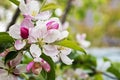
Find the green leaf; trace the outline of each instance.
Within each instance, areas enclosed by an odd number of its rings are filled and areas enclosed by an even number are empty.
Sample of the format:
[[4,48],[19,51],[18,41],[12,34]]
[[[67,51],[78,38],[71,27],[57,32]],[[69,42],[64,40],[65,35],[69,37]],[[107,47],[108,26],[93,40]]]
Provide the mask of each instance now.
[[66,39],[59,42],[56,42],[57,45],[66,46],[64,47],[72,48],[72,49],[80,51],[86,54],[87,54],[85,50],[78,45],[77,44],[77,43]]
[[50,3],[46,5],[41,8],[41,11],[43,11],[55,9],[59,7],[59,6],[53,3]]
[[118,79],[119,80],[120,80],[120,63],[118,62],[114,63],[113,62],[111,66],[108,70],[108,72],[110,72],[115,75]]
[[47,73],[47,80],[55,80],[55,67],[54,63],[51,58],[43,54],[40,56],[46,61],[49,63],[51,69],[50,72]]
[[12,51],[8,53],[5,58],[5,64],[9,61],[15,58],[18,54],[18,52],[16,51]]
[[20,3],[18,0],[10,0],[11,2],[18,6]]
[[0,53],[4,51],[6,49],[12,46],[12,44],[14,41],[12,37],[11,36],[10,37],[8,33],[4,32],[0,32]]

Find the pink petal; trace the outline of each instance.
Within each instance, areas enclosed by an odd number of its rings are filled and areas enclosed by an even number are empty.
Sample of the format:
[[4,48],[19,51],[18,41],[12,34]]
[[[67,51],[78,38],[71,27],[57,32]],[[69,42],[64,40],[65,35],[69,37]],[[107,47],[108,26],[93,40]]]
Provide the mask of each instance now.
[[3,57],[4,57],[8,54],[9,50],[10,49],[6,49],[4,52],[0,53],[0,56]]
[[28,17],[24,18],[24,19],[21,24],[21,26],[24,26],[26,28],[33,28],[34,26],[34,25],[29,17]]
[[20,34],[23,39],[27,39],[29,35],[29,29],[23,26],[20,28],[20,30],[21,34]]
[[23,48],[26,44],[26,42],[25,41],[17,40],[16,39],[14,46],[16,49],[17,50],[19,50]]
[[30,71],[32,68],[34,64],[34,62],[33,61],[29,63],[26,68],[27,72],[31,72]]
[[50,66],[45,60],[41,59],[41,62],[40,62],[44,70],[48,72],[50,71]]
[[39,67],[35,68],[37,67],[32,67],[32,72],[37,75],[39,75],[42,70],[42,67]]
[[46,24],[47,28],[47,30],[54,29],[58,29],[59,28],[59,24],[58,23],[54,21],[51,21]]

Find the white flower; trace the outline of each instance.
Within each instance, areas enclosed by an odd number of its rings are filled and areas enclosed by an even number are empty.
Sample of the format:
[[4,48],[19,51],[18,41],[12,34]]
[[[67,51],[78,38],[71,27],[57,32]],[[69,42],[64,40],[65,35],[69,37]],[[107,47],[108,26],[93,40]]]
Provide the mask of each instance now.
[[77,34],[76,37],[77,42],[83,47],[85,48],[89,47],[91,43],[89,41],[85,40],[86,36],[86,34],[84,33],[82,34]]
[[46,11],[42,12],[39,13],[40,7],[40,5],[38,1],[34,0],[27,1],[27,3],[24,2],[24,0],[21,0],[19,7],[22,13],[26,18],[34,19],[37,20],[35,19],[39,20],[38,19],[42,20],[46,20],[47,19],[51,16],[51,12],[50,11]]
[[103,59],[99,60],[98,58],[97,61],[97,65],[96,70],[104,72],[111,66],[111,63],[108,61],[103,61]]
[[[53,60],[53,61],[57,62],[55,61],[58,61],[60,58],[62,62],[68,65],[71,65],[73,61],[74,60],[72,60],[67,56],[71,53],[71,49],[66,47],[60,46],[46,46],[48,45],[44,46],[43,51],[46,55],[50,56]],[[57,49],[56,50],[56,48],[57,48]]]

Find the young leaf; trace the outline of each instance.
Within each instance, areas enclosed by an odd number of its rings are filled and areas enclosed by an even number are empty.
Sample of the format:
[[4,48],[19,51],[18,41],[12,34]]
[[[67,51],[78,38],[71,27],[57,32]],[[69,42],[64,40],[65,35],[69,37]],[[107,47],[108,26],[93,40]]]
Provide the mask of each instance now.
[[10,37],[8,33],[4,32],[0,32],[0,54],[2,52],[7,48],[11,47],[13,42],[14,42],[13,38],[11,36]]
[[78,45],[77,44],[77,43],[66,39],[59,42],[56,42],[57,45],[66,46],[64,47],[72,48],[72,49],[80,51],[86,54],[87,54],[83,48],[82,48]]
[[18,6],[20,2],[17,0],[10,0],[11,2]]
[[51,58],[43,54],[40,56],[46,61],[49,63],[51,69],[50,72],[47,73],[47,80],[55,80],[55,67],[54,63]]
[[8,53],[5,58],[5,64],[9,61],[15,58],[18,54],[18,52],[16,51],[12,51]]
[[44,6],[43,7],[42,9],[41,7],[41,11],[51,10],[54,9],[58,8],[58,5],[57,5],[53,3],[50,3]]

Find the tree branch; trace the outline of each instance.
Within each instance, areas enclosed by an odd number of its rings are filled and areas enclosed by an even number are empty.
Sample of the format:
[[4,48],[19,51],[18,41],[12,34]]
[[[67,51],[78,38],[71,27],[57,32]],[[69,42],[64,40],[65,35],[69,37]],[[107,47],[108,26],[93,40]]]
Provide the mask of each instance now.
[[66,20],[67,16],[67,15],[69,12],[72,4],[72,0],[68,0],[67,5],[65,9],[64,13],[61,20],[61,21],[63,25]]
[[20,12],[19,8],[17,8],[14,15],[13,16],[12,20],[11,21],[8,25],[6,31],[8,31],[11,25],[15,24],[16,21],[20,13]]

